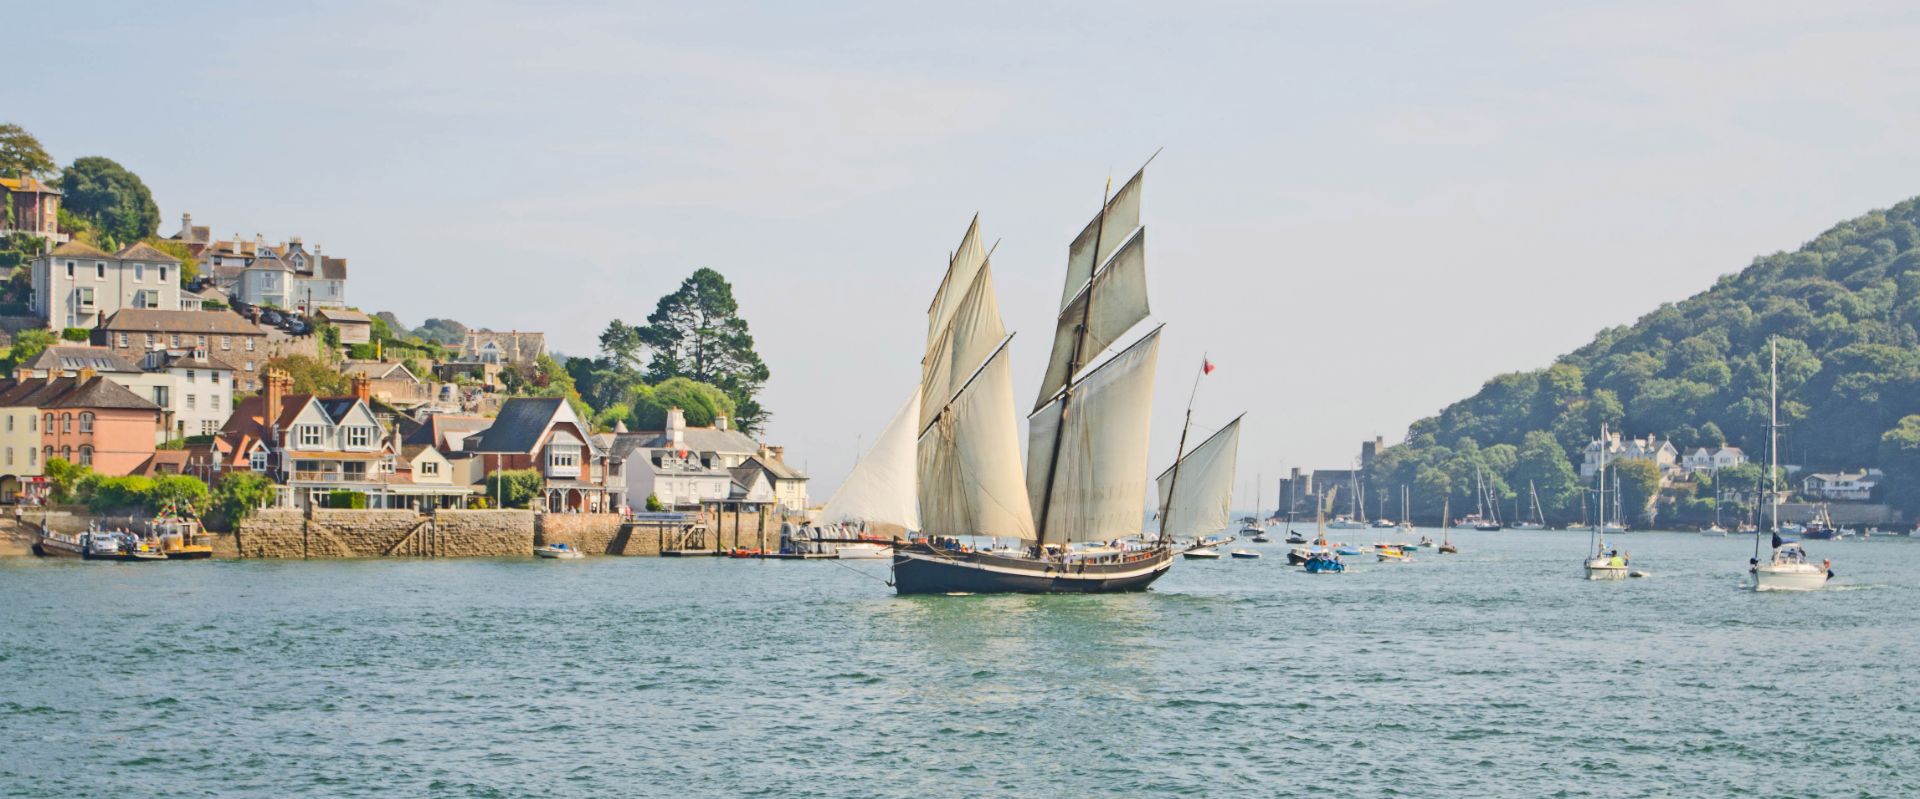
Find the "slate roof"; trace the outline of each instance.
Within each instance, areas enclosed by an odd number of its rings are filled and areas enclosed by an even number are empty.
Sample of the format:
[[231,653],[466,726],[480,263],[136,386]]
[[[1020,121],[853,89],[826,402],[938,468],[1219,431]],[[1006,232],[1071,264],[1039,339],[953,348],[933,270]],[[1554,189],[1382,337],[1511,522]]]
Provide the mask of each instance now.
[[347,280],[347,259],[322,256],[318,276],[323,279],[336,280]]
[[317,316],[323,317],[331,321],[340,322],[371,324],[371,317],[359,311],[347,309],[324,308],[316,312]]
[[162,332],[264,335],[264,331],[237,314],[227,311],[190,311],[147,309],[122,309],[108,317],[100,328],[110,331],[155,331]]
[[496,453],[530,453],[535,450],[547,428],[567,401],[563,398],[531,397],[516,397],[505,402],[492,423],[477,439],[469,437],[468,451]]
[[124,260],[163,261],[179,264],[178,259],[144,242],[139,242],[122,249],[114,257]]
[[[683,442],[690,451],[750,455],[759,453],[760,445],[747,435],[736,430],[721,430],[711,427],[689,427],[684,430]],[[641,446],[656,448],[668,448],[671,444],[670,437],[663,431],[653,431],[634,435],[644,437]]]
[[403,443],[441,447],[447,447],[447,434],[473,433],[486,430],[495,422],[485,417],[443,414],[433,414],[419,428],[407,436]]
[[403,363],[395,362],[390,363],[382,362],[354,362],[343,365],[341,372],[351,377],[356,376],[364,376],[370,379],[402,379],[394,374],[399,373],[405,378],[419,383],[419,379],[408,370]]
[[61,244],[48,254],[54,256],[104,258],[113,258],[111,254],[80,241],[74,240]]
[[106,347],[54,345],[49,347],[24,366],[31,369],[54,372],[90,368],[98,372],[142,372],[140,366]]
[[756,455],[749,459],[749,463],[757,464],[771,474],[775,479],[786,480],[804,480],[808,479],[806,475],[786,464],[781,460],[771,457],[763,457]]
[[158,406],[104,377],[96,376],[84,382],[75,377],[62,377],[49,379],[31,379],[0,384],[0,406],[14,407],[145,410],[159,412]]

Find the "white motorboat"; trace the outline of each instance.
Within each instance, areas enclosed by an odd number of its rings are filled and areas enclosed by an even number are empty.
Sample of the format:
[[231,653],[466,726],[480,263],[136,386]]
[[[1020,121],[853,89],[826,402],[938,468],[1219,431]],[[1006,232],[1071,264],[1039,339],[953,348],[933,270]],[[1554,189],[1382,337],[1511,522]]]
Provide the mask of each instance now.
[[582,559],[586,556],[579,550],[564,543],[555,543],[539,547],[534,550],[536,557],[544,559]]
[[1218,559],[1222,557],[1221,553],[1215,549],[1208,547],[1200,547],[1187,550],[1182,553],[1183,557],[1187,559]]
[[893,553],[893,547],[886,543],[854,542],[844,542],[835,545],[835,556],[839,559],[875,559],[890,558]]
[[1700,534],[1704,536],[1713,537],[1727,537],[1728,531],[1724,528],[1716,524],[1700,530]]
[[1831,577],[1830,562],[1811,563],[1802,545],[1796,542],[1783,542],[1773,550],[1771,558],[1767,563],[1757,563],[1750,568],[1754,578],[1754,590],[1759,591],[1794,591],[1815,590],[1825,587]]
[[1329,529],[1367,529],[1369,525],[1365,522],[1359,521],[1348,515],[1338,515],[1333,519],[1325,523],[1325,527]]
[[1239,559],[1257,559],[1262,556],[1260,552],[1252,550],[1242,549],[1235,549],[1230,552],[1231,557]]

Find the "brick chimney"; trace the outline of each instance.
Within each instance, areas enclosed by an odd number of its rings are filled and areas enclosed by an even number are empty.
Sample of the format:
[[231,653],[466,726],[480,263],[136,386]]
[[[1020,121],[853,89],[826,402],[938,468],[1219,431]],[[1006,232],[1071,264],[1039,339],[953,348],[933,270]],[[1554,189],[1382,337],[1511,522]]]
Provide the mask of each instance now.
[[361,402],[365,402],[370,401],[370,390],[371,382],[370,378],[364,375],[357,375],[352,378],[352,392],[354,397]]
[[768,449],[773,460],[784,463],[784,446],[769,446]]
[[76,376],[76,387],[83,386],[92,381],[96,374],[94,370],[90,367],[82,367],[78,372]]
[[269,444],[277,444],[277,432],[274,426],[281,412],[283,401],[290,387],[290,376],[282,369],[268,369],[264,376],[264,419],[265,435]]

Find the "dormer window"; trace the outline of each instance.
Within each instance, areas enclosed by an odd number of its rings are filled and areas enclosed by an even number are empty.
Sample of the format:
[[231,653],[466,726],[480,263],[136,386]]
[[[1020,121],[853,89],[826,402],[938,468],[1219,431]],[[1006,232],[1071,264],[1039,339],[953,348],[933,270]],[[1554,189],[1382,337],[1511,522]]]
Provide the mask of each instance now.
[[323,439],[323,431],[320,425],[300,425],[299,430],[299,442],[302,447],[317,447],[322,445]]
[[250,468],[256,472],[265,472],[267,468],[268,453],[263,449],[256,448],[250,455],[249,462]]
[[372,442],[372,428],[360,426],[346,428],[348,447],[363,448],[371,447]]

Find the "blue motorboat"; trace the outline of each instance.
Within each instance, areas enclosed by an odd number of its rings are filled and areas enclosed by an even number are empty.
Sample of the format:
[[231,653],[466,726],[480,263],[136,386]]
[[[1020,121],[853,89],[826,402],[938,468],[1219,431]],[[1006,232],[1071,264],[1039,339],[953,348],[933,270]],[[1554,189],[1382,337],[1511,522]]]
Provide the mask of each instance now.
[[1311,574],[1343,573],[1346,569],[1346,565],[1338,556],[1324,553],[1316,553],[1303,564],[1305,570]]

